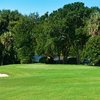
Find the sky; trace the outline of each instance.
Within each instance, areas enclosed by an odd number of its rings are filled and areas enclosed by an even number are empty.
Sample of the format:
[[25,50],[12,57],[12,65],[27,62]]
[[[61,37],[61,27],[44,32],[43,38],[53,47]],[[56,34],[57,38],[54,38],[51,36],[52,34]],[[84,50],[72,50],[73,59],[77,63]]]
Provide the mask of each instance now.
[[0,10],[4,9],[17,10],[21,13],[23,14],[27,14],[27,15],[31,13],[38,12],[40,16],[41,15],[42,15],[47,12],[51,13],[53,11],[59,9],[57,8],[61,8],[66,4],[67,4],[75,2],[82,2],[86,5],[85,6],[91,7],[92,6],[96,6],[100,7],[100,0],[0,0]]

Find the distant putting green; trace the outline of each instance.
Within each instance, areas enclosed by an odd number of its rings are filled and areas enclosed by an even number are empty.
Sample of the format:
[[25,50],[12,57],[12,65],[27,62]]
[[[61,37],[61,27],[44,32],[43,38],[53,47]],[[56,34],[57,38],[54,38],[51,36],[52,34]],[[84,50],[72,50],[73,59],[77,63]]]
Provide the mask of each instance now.
[[28,65],[16,65],[0,66],[0,73],[3,73],[9,75],[9,77],[0,77],[0,100],[99,100],[100,98],[100,68],[98,67],[87,66],[77,65],[55,65],[37,64],[30,64]]

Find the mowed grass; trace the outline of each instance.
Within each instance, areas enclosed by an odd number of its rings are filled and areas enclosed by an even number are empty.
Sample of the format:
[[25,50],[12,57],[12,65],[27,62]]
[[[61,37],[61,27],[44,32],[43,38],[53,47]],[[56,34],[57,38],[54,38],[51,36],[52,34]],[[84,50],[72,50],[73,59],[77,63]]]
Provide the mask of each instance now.
[[31,64],[27,65],[27,64],[25,65],[16,65],[0,66],[0,73],[5,73],[9,75],[9,77],[4,78],[0,78],[0,100],[100,100],[100,68],[98,67],[87,66],[77,65],[55,65],[37,64]]

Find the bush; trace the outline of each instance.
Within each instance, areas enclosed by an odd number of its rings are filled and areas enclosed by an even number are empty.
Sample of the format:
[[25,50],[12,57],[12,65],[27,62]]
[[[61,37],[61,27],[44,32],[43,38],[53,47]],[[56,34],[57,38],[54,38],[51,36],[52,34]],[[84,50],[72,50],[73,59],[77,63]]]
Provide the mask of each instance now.
[[67,60],[67,64],[77,64],[77,58],[75,57],[68,57]]
[[43,57],[41,58],[40,58],[39,62],[42,63],[53,64],[54,62],[53,57]]
[[47,61],[47,57],[41,57],[39,61],[39,63],[46,63]]
[[32,62],[32,53],[30,52],[30,48],[26,47],[28,46],[24,46],[22,47],[17,50],[18,58],[21,64],[33,63]]
[[47,62],[45,63],[50,64],[54,64],[54,60],[53,57],[49,56],[47,58]]
[[23,58],[25,59],[21,59],[20,63],[23,64],[27,64],[32,63],[30,58],[28,57]]
[[94,36],[96,37],[91,37],[86,44],[86,46],[83,51],[82,56],[82,57],[83,62],[85,58],[86,59],[89,61],[89,65],[100,65],[100,36]]

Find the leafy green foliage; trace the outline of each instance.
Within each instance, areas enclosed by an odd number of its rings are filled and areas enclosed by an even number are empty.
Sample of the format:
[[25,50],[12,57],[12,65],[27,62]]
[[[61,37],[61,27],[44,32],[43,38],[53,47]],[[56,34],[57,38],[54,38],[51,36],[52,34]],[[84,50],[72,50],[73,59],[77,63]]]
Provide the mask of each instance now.
[[32,23],[30,18],[26,17],[23,17],[18,23],[15,27],[14,30],[13,29],[15,36],[14,34],[15,46],[16,50],[18,55],[18,57],[21,63],[30,63],[31,62],[31,58],[33,54],[34,56],[34,44],[33,46],[34,42],[34,39],[32,31],[33,26],[34,28],[34,23]]
[[100,36],[94,36],[96,37],[91,37],[86,44],[86,46],[83,51],[83,60],[84,58],[88,60],[90,65],[100,65]]
[[[40,17],[37,13],[32,13],[27,16],[20,14],[16,9],[15,11],[5,10],[0,11],[0,55],[0,63],[3,64],[15,63],[20,61],[20,63],[30,63],[32,59],[32,56],[37,55],[42,55],[49,56],[53,57],[58,56],[59,60],[58,62],[60,62],[61,58],[63,58],[63,63],[67,63],[68,57],[72,56],[76,58],[77,58],[78,65],[81,61],[80,57],[84,47],[88,40],[91,35],[98,35],[99,37],[100,31],[100,9],[97,7],[92,7],[90,8],[85,6],[84,3],[80,2],[76,2],[70,4],[64,5],[64,7],[52,12],[50,15],[47,11],[47,13]],[[11,36],[7,35],[11,33]],[[10,57],[11,61],[8,60]],[[7,61],[7,63],[5,62],[3,61]]]
[[95,11],[91,14],[90,18],[87,23],[89,24],[87,26],[89,34],[93,36],[98,35],[100,35],[100,11]]
[[14,41],[13,34],[10,32],[6,32],[0,36],[1,50],[2,50],[1,53],[2,53],[1,56],[1,64],[4,64],[15,63],[15,58],[16,60],[15,56],[15,52],[13,46]]

